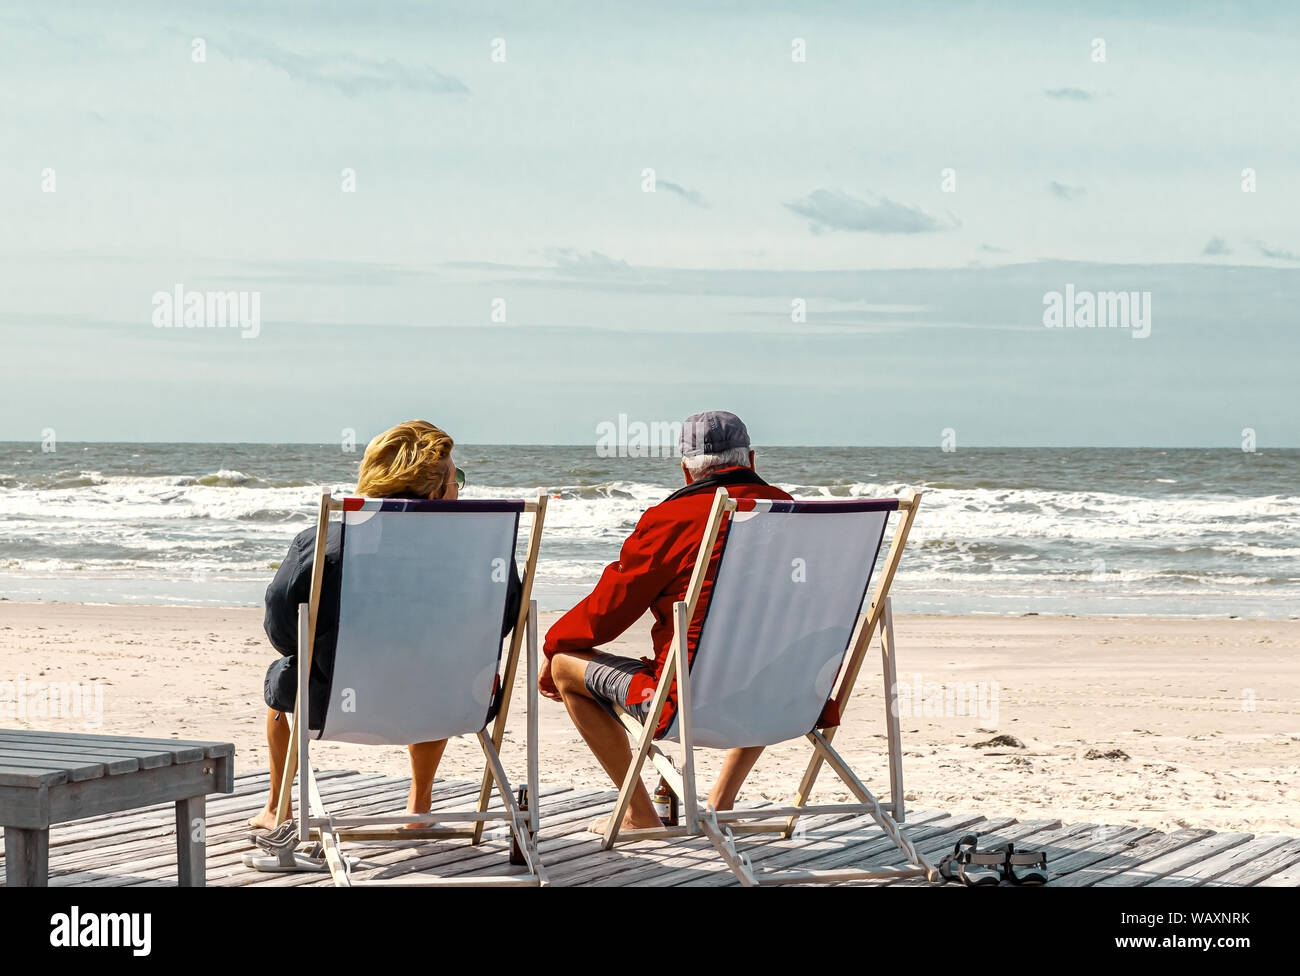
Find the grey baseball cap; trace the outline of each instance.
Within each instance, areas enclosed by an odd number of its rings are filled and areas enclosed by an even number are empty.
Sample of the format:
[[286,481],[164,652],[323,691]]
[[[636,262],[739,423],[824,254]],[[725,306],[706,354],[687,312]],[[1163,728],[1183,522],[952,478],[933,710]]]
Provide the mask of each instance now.
[[745,425],[737,415],[726,411],[708,411],[691,415],[683,423],[679,439],[680,454],[684,457],[692,457],[707,454],[718,454],[731,449],[750,446],[750,439]]

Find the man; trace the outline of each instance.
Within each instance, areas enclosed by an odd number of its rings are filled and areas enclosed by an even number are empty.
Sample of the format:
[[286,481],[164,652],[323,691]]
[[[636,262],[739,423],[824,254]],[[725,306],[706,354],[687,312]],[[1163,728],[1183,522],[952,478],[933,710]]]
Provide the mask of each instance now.
[[[787,493],[766,483],[754,472],[754,456],[745,424],[736,415],[721,410],[692,415],[684,422],[679,442],[686,486],[645,512],[623,546],[618,561],[607,566],[592,593],[555,623],[547,633],[538,687],[542,694],[565,705],[577,729],[614,783],[621,786],[632,758],[628,738],[611,705],[616,702],[644,722],[673,638],[673,603],[684,599],[697,557],[700,540],[718,486],[737,498],[790,499]],[[718,810],[731,810],[741,785],[761,753],[762,747],[729,750],[708,801]],[[597,651],[637,621],[648,609],[653,615],[653,657],[637,660]],[[661,825],[643,784],[637,783],[622,829],[657,827]],[[688,652],[693,655],[707,605],[721,540],[688,633]],[[675,681],[658,733],[666,731],[677,709]],[[597,821],[590,829],[602,832],[606,821]]]

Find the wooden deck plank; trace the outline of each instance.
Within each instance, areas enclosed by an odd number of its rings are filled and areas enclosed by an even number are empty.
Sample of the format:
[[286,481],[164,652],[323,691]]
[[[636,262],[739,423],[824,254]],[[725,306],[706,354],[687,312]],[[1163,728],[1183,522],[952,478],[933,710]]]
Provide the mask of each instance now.
[[[1047,851],[1053,886],[1300,885],[1300,838],[1184,830],[1166,835],[1151,829],[950,813],[914,810],[903,830],[922,853],[935,862],[965,833],[979,833],[981,847],[1006,843]],[[539,799],[543,821],[537,844],[553,884],[731,886],[739,883],[704,838],[644,840],[601,852],[599,837],[585,830],[592,819],[607,814],[616,794],[611,790],[575,790],[563,785],[543,785]],[[58,886],[171,886],[175,884],[174,806],[170,803],[56,826],[51,835],[51,884]],[[893,844],[866,815],[807,817],[804,831],[786,841],[773,834],[738,835],[738,845],[758,870],[801,870],[869,866],[901,867],[905,862]],[[328,874],[266,874],[243,867],[242,855],[251,849],[245,819],[262,808],[270,781],[265,770],[239,774],[232,795],[215,795],[208,805],[207,883],[215,886],[316,887],[332,885]],[[413,875],[457,876],[508,873],[509,836],[494,826],[478,848],[461,839],[349,842],[346,850],[361,857],[357,878],[401,879]],[[321,794],[332,813],[358,815],[403,810],[410,779],[340,770],[317,773]],[[478,781],[443,781],[436,783],[433,809],[463,810],[473,806]],[[850,886],[927,886],[921,879],[850,881]],[[61,744],[53,748],[77,755],[74,746]],[[0,844],[0,878],[4,860]]]
[[[506,849],[504,838],[489,837],[477,850],[461,841],[451,840],[438,845],[430,844],[413,856],[391,851],[379,853],[366,859],[370,863],[381,863],[388,866],[386,876],[396,877],[415,870],[449,877],[458,874],[494,871],[501,862]],[[607,791],[591,791],[583,793],[569,790],[561,800],[546,799],[543,786],[544,802],[541,808],[545,821],[537,842],[548,871],[566,856],[566,849],[585,834],[585,827],[595,812],[608,809],[611,794]],[[314,883],[330,883],[328,878]],[[277,879],[273,884],[284,884]]]
[[[203,758],[231,757],[235,754],[233,744],[208,741],[126,736],[104,735],[91,733],[38,732],[39,737],[47,741],[63,741],[112,745],[121,745],[129,747],[148,746],[190,757],[179,761],[196,761]],[[30,734],[33,730],[14,730],[0,729],[0,742],[7,737]]]
[[[71,876],[76,872],[94,874],[97,867],[121,867],[153,858],[167,873],[166,856],[174,856],[170,841],[174,834],[174,822],[163,813],[150,823],[140,825],[107,843],[83,841],[75,845],[69,856],[61,857],[51,872],[51,884],[76,884],[78,879]],[[246,819],[262,806],[253,798],[246,798],[243,806],[218,808],[218,803],[212,802],[207,820],[210,863],[218,857],[223,843],[235,843],[248,850]],[[397,781],[391,788],[394,794],[406,792],[405,781]],[[345,780],[334,789],[339,792],[350,792],[350,782]],[[361,789],[376,789],[372,783]],[[120,859],[133,856],[137,858],[133,861]],[[322,792],[328,788],[322,784]]]
[[1282,870],[1272,874],[1256,883],[1260,887],[1295,887],[1300,886],[1300,861],[1294,861]]
[[[364,856],[365,866],[359,869],[358,877],[365,878],[375,873],[374,865],[416,863],[422,852],[426,852],[439,842],[425,840],[409,842],[393,847],[384,847],[395,842],[346,842],[345,849],[348,854],[371,851]],[[245,845],[230,861],[229,885],[254,884],[277,887],[332,884],[329,875],[295,874],[264,874],[242,866],[241,856],[249,847]],[[431,811],[471,809],[476,800],[479,784],[466,781],[456,781],[454,785],[435,793]],[[400,808],[405,799],[405,786],[400,803],[338,804],[336,812],[340,814],[388,813]],[[474,850],[465,840],[453,839],[442,843],[438,854],[446,861],[456,861]],[[541,790],[543,803],[552,795],[571,792],[568,786],[543,786]],[[501,809],[495,797],[491,808]],[[400,873],[413,873],[413,868]]]
[[[118,852],[130,852],[135,849],[153,852],[171,849],[171,839],[174,835],[174,804],[166,804],[141,817],[137,811],[117,821],[97,819],[88,830],[84,830],[57,848],[61,856],[52,866],[52,880],[59,872],[81,868],[88,857],[110,865]],[[262,807],[257,794],[242,797],[218,796],[208,803],[209,839],[220,836],[221,826],[226,822],[242,836],[248,831],[242,824],[249,814]],[[65,825],[56,825],[52,832],[53,839],[66,832]],[[80,821],[66,825],[76,833],[75,828],[90,821]],[[345,778],[340,783],[350,783]]]
[[[513,870],[508,866],[509,840],[495,831],[488,831],[481,845],[475,846],[462,839],[448,839],[444,841],[414,841],[403,847],[394,847],[392,842],[376,841],[369,854],[362,854],[354,875],[361,881],[390,879],[412,874],[452,877],[469,874],[508,874]],[[571,793],[571,788],[541,784],[541,810],[557,812],[557,797]],[[349,853],[366,851],[366,847],[359,843],[346,842],[344,850]],[[473,807],[473,802],[456,805],[461,809]],[[500,804],[494,802],[490,809],[501,810]],[[522,869],[513,869],[516,874]]]
[[[587,792],[574,799],[568,810],[546,813],[542,830],[537,839],[539,851],[550,875],[552,870],[561,870],[565,864],[590,852],[590,844],[599,844],[599,838],[586,830],[594,816],[608,812],[611,794],[606,791]],[[470,872],[483,869],[481,864],[463,858],[451,870]],[[483,849],[477,857],[497,857],[490,849]],[[493,838],[503,844],[504,838]]]
[[[736,835],[737,848],[748,857],[756,869],[770,869],[775,859],[784,857],[789,864],[799,863],[815,858],[825,851],[841,849],[848,845],[860,844],[866,839],[883,837],[870,817],[854,816],[808,817],[803,830],[784,841],[776,834]],[[654,882],[665,885],[720,885],[729,883],[732,876],[730,870],[707,841],[693,846],[690,852],[666,860],[664,866],[668,870]],[[619,886],[637,883],[638,879],[630,873],[628,877],[613,878]],[[917,814],[914,819],[919,823],[925,822],[925,815]]]
[[1177,887],[1200,886],[1239,867],[1248,865],[1264,854],[1284,845],[1290,839],[1279,835],[1265,835],[1228,848],[1210,856],[1201,858],[1149,883],[1150,887]]
[[69,750],[65,748],[34,749],[20,748],[11,743],[0,750],[0,760],[7,764],[34,762],[56,767],[73,766],[99,767],[102,771],[99,775],[115,775],[132,772],[141,768],[138,758],[97,751],[93,753]]
[[1083,831],[1071,838],[1071,848],[1048,863],[1053,884],[1062,878],[1106,859],[1154,836],[1164,836],[1152,828],[1111,825],[1099,825],[1088,831]]
[[1146,860],[1115,873],[1096,882],[1097,887],[1124,887],[1145,886],[1159,879],[1176,873],[1224,851],[1241,845],[1253,839],[1254,835],[1249,833],[1225,832],[1215,833],[1153,859]]
[[128,756],[141,760],[140,768],[154,768],[180,761],[197,761],[205,758],[204,750],[196,747],[182,747],[167,749],[148,743],[126,743],[116,740],[104,740],[94,736],[62,736],[55,738],[46,733],[17,730],[0,730],[0,755],[7,755],[11,749],[38,749],[42,751],[83,753],[89,750],[97,754]]
[[[868,815],[826,824],[813,824],[805,833],[802,842],[771,840],[764,843],[755,837],[737,839],[738,848],[748,855],[756,867],[768,867],[767,856],[784,856],[782,870],[817,870],[882,864],[885,857],[897,854],[896,846],[875,824]],[[936,812],[932,818],[913,810],[913,815],[902,828],[905,836],[923,850],[924,844],[964,833],[985,819],[979,815],[953,816]],[[740,882],[706,841],[698,856],[698,863],[687,869],[674,872],[665,878],[666,883],[675,885],[734,886]],[[823,830],[829,833],[826,843],[815,843]],[[866,832],[846,842],[845,838],[860,832]]]
[[[803,830],[782,841],[778,835],[737,835],[736,848],[748,857],[756,870],[805,870],[809,864],[821,858],[838,854],[860,858],[864,862],[894,846],[868,815],[805,818]],[[722,886],[738,883],[730,870],[717,854],[712,846],[706,842],[689,864],[666,875],[662,880],[663,884],[680,885]],[[937,811],[913,811],[913,816],[904,830],[908,836],[916,836],[947,816]]]
[[[805,831],[802,837],[792,837],[790,841],[773,843],[745,850],[755,866],[764,870],[805,870],[807,863],[832,852],[844,850],[847,838],[862,834],[857,843],[856,856],[867,860],[893,848],[892,842],[880,830],[869,816],[865,815],[821,827],[815,826]],[[913,840],[926,836],[927,831],[938,832],[937,824],[948,816],[938,811],[909,811],[908,823],[903,828],[905,836]],[[668,882],[675,885],[721,886],[730,883],[729,870],[722,874],[711,873],[705,877],[692,877],[683,871],[667,878]]]
[[[248,840],[249,831],[242,819],[219,828],[215,837],[209,836],[210,851],[207,883],[211,886],[238,886],[261,883],[270,878],[311,879],[312,875],[269,875],[244,867],[241,859],[245,853],[258,852]],[[326,786],[318,781],[323,801],[340,810],[372,810],[387,811],[405,802],[410,782],[403,778],[384,778],[357,790],[327,790]],[[152,870],[132,881],[131,885],[154,885],[166,883],[166,875]]]
[[[209,859],[208,884],[221,886],[226,878],[229,884],[257,883],[260,878],[311,878],[311,875],[268,875],[243,867],[242,855],[255,850],[247,839],[248,829],[240,820],[215,834],[209,834]],[[347,790],[346,786],[328,791],[318,780],[323,802],[342,813],[389,812],[404,806],[409,790],[408,778],[386,778],[357,790]],[[453,802],[469,795],[471,784],[454,781],[435,791],[435,804]],[[166,869],[153,862],[135,871],[131,884],[166,883]]]
[[[71,850],[109,837],[117,838],[139,829],[145,829],[159,825],[174,827],[174,803],[163,803],[135,809],[118,814],[105,814],[57,825],[51,830],[50,847],[52,856],[58,850]],[[265,770],[259,774],[248,774],[236,780],[234,792],[230,794],[215,794],[207,800],[209,818],[242,803],[241,809],[248,807],[245,819],[255,811],[247,798],[248,793],[260,794],[265,792],[269,781]],[[358,774],[343,770],[329,772],[327,779],[350,776],[364,779],[380,778],[378,774]],[[3,842],[0,840],[0,860],[3,856]]]
[[[678,876],[702,878],[713,871],[726,868],[704,834],[695,836],[640,840],[615,846],[611,851],[597,851],[584,862],[584,872],[571,878],[568,882],[605,886],[624,886],[638,884],[669,885]],[[849,815],[819,815],[808,818],[804,838],[811,829],[833,830],[836,825],[847,825],[854,819]],[[777,834],[738,835],[738,843],[746,853],[756,853],[777,842]],[[806,842],[802,840],[782,842],[796,845]]]
[[[237,834],[233,834],[220,852],[216,863],[217,885],[237,887],[246,886],[292,887],[316,884],[323,878],[327,884],[330,876],[305,873],[269,874],[245,867],[241,856],[254,850]],[[322,796],[323,800],[339,813],[386,813],[398,808],[405,802],[407,791],[405,787],[386,795],[378,794],[363,798],[357,798],[350,802],[337,802],[326,796]],[[472,792],[471,784],[465,783],[452,800],[434,800],[433,810],[439,809],[439,803],[466,803]]]
[[[9,761],[0,761],[0,787],[15,787],[27,789],[56,786],[72,781],[72,776],[79,772],[60,765],[18,759]],[[98,769],[102,775],[102,766],[95,764],[83,771],[82,779],[91,778]]]
[[[175,866],[174,823],[161,820],[152,825],[136,828],[116,842],[88,845],[72,856],[51,862],[50,886],[118,886],[131,884],[132,880],[156,876],[170,880]],[[223,811],[215,820],[227,830],[213,829],[213,817],[208,818],[208,856],[210,866],[218,862],[225,846],[237,851],[251,849],[245,837],[249,829],[243,824],[246,818],[262,806],[254,800],[251,806]],[[392,788],[394,794],[406,792],[405,781],[398,781]],[[337,789],[346,791],[348,780],[340,780]]]
[[1289,883],[1285,881],[1287,872],[1293,868],[1300,869],[1300,838],[1286,837],[1281,845],[1207,882],[1207,886],[1275,886],[1274,878],[1284,879],[1278,886],[1300,886],[1300,876],[1292,877]]
[[1052,882],[1056,887],[1076,887],[1091,886],[1114,875],[1133,870],[1143,864],[1172,853],[1213,835],[1213,831],[1198,829],[1182,829],[1166,834],[1157,833],[1127,842],[1121,850],[1057,879]]

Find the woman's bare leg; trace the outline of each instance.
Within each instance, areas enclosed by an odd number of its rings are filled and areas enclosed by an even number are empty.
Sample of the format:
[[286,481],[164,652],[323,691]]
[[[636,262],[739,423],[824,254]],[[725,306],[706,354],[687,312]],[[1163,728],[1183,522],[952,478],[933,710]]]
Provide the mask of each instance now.
[[[408,747],[412,771],[412,781],[408,796],[407,813],[429,813],[431,806],[431,795],[437,769],[447,744],[447,739],[413,744]],[[413,823],[406,825],[413,828],[424,827],[428,824]]]
[[[291,724],[287,714],[268,707],[266,729],[269,754],[270,780],[269,796],[266,807],[247,822],[250,827],[270,830],[278,826],[277,813],[287,750],[291,735]],[[288,809],[288,817],[292,818],[292,805]]]

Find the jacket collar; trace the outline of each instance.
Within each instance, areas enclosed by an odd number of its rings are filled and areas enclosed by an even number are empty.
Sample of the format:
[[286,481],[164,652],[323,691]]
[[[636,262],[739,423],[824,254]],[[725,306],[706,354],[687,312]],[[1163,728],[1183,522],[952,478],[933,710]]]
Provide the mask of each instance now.
[[752,468],[740,466],[715,470],[687,485],[668,496],[664,501],[670,501],[700,493],[713,493],[719,487],[726,487],[737,485],[767,486],[768,485]]

